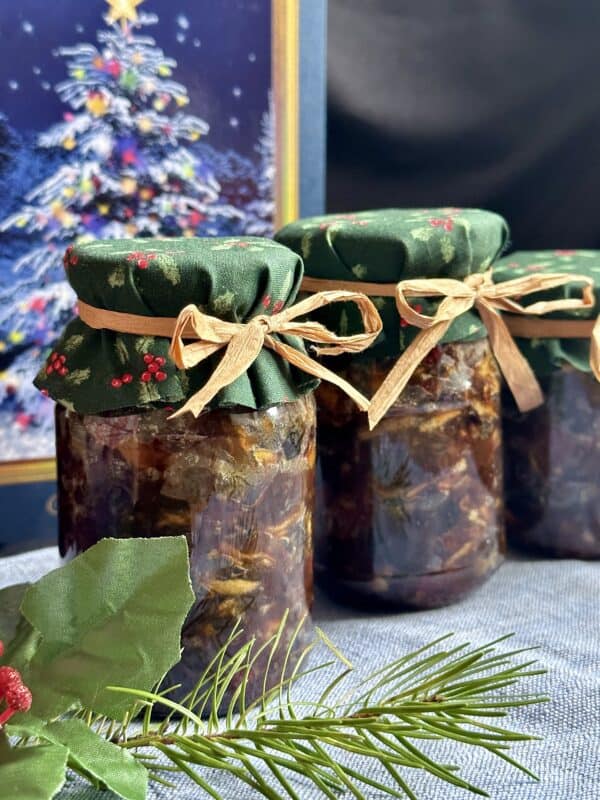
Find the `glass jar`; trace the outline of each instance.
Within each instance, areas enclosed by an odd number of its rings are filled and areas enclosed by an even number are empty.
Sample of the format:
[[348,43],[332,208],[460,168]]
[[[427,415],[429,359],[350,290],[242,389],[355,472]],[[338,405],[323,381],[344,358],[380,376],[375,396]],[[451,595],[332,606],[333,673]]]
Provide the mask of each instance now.
[[545,397],[544,405],[526,413],[519,413],[511,398],[506,398],[503,407],[507,528],[511,544],[557,557],[600,558],[600,494],[597,488],[600,469],[600,385],[592,373],[583,372],[567,364],[549,376],[538,378]]
[[[432,608],[456,601],[480,584],[499,566],[504,550],[499,372],[486,339],[468,343],[450,343],[435,347],[415,372],[404,392],[373,431],[369,431],[366,416],[357,411],[335,387],[323,384],[317,391],[318,421],[318,521],[315,528],[316,578],[338,599],[362,606]],[[373,362],[352,362],[342,370],[345,377],[368,396],[373,396],[396,360],[392,358]]]
[[[182,631],[183,657],[167,678],[169,684],[182,683],[177,697],[189,691],[238,623],[244,634],[236,640],[235,649],[253,637],[259,646],[273,636],[287,613],[284,632],[269,674],[276,682],[295,629],[312,605],[312,527],[315,448],[315,405],[312,393],[297,400],[258,411],[216,409],[194,419],[190,414],[168,420],[170,411],[164,409],[83,415],[56,404],[60,554],[71,557],[104,537],[186,535],[189,544],[191,577],[197,600]],[[262,692],[266,656],[253,665],[246,698],[252,699]],[[307,643],[309,625],[295,642],[292,657]]]

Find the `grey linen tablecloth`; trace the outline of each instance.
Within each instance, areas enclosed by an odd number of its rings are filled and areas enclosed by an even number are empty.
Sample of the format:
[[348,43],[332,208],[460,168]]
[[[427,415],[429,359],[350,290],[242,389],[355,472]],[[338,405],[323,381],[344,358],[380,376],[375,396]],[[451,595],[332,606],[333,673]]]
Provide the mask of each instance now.
[[[548,675],[529,680],[527,690],[551,695],[552,703],[520,709],[510,716],[511,727],[545,737],[543,741],[515,746],[514,755],[542,777],[538,784],[501,762],[464,747],[448,744],[436,752],[444,762],[461,764],[463,774],[497,800],[599,800],[600,791],[600,563],[511,559],[475,595],[452,607],[435,611],[386,615],[362,614],[318,598],[314,619],[354,663],[376,667],[447,632],[455,632],[458,640],[480,645],[511,631],[517,635],[502,647],[538,646],[538,659],[548,670]],[[60,564],[55,549],[49,548],[0,560],[0,586],[35,579]],[[409,775],[412,786],[421,800],[455,800],[472,796],[425,776]],[[193,784],[182,778],[176,791],[157,786],[149,791],[150,800],[203,800],[206,796]],[[106,800],[113,795],[95,792],[75,779],[61,792],[59,800]],[[230,800],[254,800],[252,793],[220,775],[214,778],[215,787]],[[300,783],[294,784],[302,800],[314,800],[322,795]],[[365,787],[364,797],[378,798],[382,795]],[[312,694],[318,689],[311,680]]]

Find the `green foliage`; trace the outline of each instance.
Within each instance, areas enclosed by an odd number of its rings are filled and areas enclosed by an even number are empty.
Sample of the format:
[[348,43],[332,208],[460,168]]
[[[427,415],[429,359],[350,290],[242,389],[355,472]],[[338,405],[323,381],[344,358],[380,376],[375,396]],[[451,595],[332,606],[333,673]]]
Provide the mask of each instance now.
[[42,719],[50,719],[75,706],[84,707],[114,718],[121,717],[126,707],[124,700],[103,691],[107,683],[128,681],[139,687],[150,688],[180,658],[180,629],[194,598],[189,579],[185,537],[165,537],[152,539],[103,540],[68,564],[47,575],[26,591],[21,606],[21,612],[34,631],[42,634],[28,663],[12,655],[11,663],[20,670],[33,695],[33,714]]
[[[114,691],[126,693],[147,706],[142,731],[122,743],[126,749],[135,749],[155,779],[161,777],[161,769],[183,772],[216,800],[226,800],[210,782],[207,770],[223,770],[265,797],[275,800],[300,800],[288,777],[296,774],[331,800],[344,791],[361,800],[365,789],[376,789],[384,795],[415,800],[408,779],[415,768],[450,784],[481,795],[486,793],[460,776],[456,767],[437,763],[427,754],[431,742],[451,739],[468,748],[485,749],[535,779],[534,773],[517,763],[508,753],[511,744],[535,738],[497,725],[509,710],[547,699],[503,692],[523,679],[544,673],[531,662],[513,663],[522,651],[499,654],[495,648],[501,640],[473,650],[466,644],[445,648],[447,636],[399,659],[357,682],[351,682],[352,667],[322,633],[321,638],[342,666],[319,696],[306,702],[293,699],[291,685],[333,665],[331,661],[303,668],[311,644],[291,674],[253,703],[246,703],[245,690],[252,665],[266,646],[274,653],[281,636],[281,628],[269,643],[258,650],[250,641],[231,656],[226,655],[238,633],[227,643],[183,703],[175,703],[163,694],[113,687]],[[212,712],[204,719],[207,708],[214,708],[235,682],[238,687],[222,720]],[[157,705],[168,708],[170,714],[161,724],[151,724],[152,711]],[[155,762],[153,751],[161,755],[169,764]],[[356,766],[356,755],[362,757],[363,767]],[[285,665],[281,676],[289,674]]]
[[[453,767],[437,763],[429,754],[432,741],[454,740],[468,750],[486,750],[532,776],[509,755],[510,745],[533,738],[499,724],[511,710],[545,699],[516,694],[513,687],[524,679],[542,672],[533,661],[520,661],[520,651],[498,653],[495,642],[482,648],[448,645],[448,636],[394,661],[364,679],[354,679],[352,665],[322,632],[294,664],[291,660],[300,625],[292,637],[282,665],[276,656],[287,618],[269,642],[258,647],[252,639],[240,646],[241,629],[234,630],[191,691],[179,704],[160,688],[161,677],[179,657],[179,631],[192,601],[186,543],[183,538],[106,540],[32,586],[13,587],[0,593],[0,632],[10,637],[5,662],[20,668],[35,697],[31,713],[15,715],[0,736],[0,800],[51,800],[62,787],[68,767],[96,787],[109,789],[124,800],[145,800],[149,778],[166,784],[173,772],[185,774],[215,800],[225,800],[211,780],[214,770],[227,773],[269,800],[299,800],[298,780],[332,800],[347,791],[358,800],[372,789],[391,797],[415,799],[409,780],[415,768],[448,783],[484,795]],[[251,672],[258,663],[265,665],[262,696],[252,701],[247,695]],[[301,700],[317,671],[329,670],[332,676],[324,690],[307,700]],[[326,658],[308,659],[315,646],[325,648]],[[152,712],[160,706],[167,717],[154,722]],[[221,719],[216,714],[230,696]]]
[[30,584],[25,583],[23,584],[16,584],[0,590],[0,640],[6,643],[11,641],[15,635],[18,624],[21,617],[20,610],[21,603],[24,595]]
[[5,800],[51,800],[58,793],[65,781],[68,750],[60,746],[47,745],[31,748],[16,748],[0,747],[0,799]]

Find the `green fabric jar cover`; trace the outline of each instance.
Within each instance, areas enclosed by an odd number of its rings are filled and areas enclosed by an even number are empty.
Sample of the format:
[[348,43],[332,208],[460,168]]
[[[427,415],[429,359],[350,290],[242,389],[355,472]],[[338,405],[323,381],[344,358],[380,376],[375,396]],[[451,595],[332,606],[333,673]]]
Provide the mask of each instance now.
[[[551,320],[595,321],[600,303],[600,251],[588,250],[554,250],[550,251],[523,251],[515,252],[499,260],[493,269],[494,282],[499,283],[526,275],[542,275],[552,273],[562,273],[584,275],[592,279],[595,285],[596,307],[555,312],[544,317],[544,321]],[[591,372],[590,334],[580,337],[534,336],[520,337],[517,328],[514,334],[517,344],[537,375],[546,376],[567,364],[583,372]],[[581,290],[574,282],[531,296],[532,301],[577,297]]]
[[[489,269],[507,243],[509,233],[506,221],[496,213],[475,209],[440,208],[436,209],[389,209],[307,218],[288,224],[276,233],[275,239],[300,254],[304,261],[306,277],[323,279],[390,284],[413,278],[452,278],[460,280],[471,274],[482,273]],[[372,295],[383,322],[383,331],[374,345],[358,357],[364,359],[378,360],[385,357],[397,357],[412,341],[420,330],[400,320],[394,297],[379,297]],[[446,342],[467,341],[484,338],[487,333],[477,313],[470,310],[454,321],[442,341]],[[319,318],[329,327],[342,333],[359,331],[360,319],[353,308],[339,305],[325,309]],[[440,301],[423,298],[415,306],[425,314],[432,314]]]
[[[301,257],[272,240],[249,237],[223,239],[207,238],[101,240],[68,247],[64,260],[68,278],[80,301],[95,309],[149,317],[176,318],[185,306],[192,304],[207,314],[230,323],[247,323],[254,318],[276,315],[293,305],[304,272]],[[222,357],[221,350],[191,369],[178,369],[169,356],[169,337],[140,335],[90,327],[79,317],[70,322],[35,381],[35,386],[64,406],[88,414],[148,407],[180,406],[194,396],[213,374]],[[246,371],[219,392],[209,406],[258,409],[293,400],[314,389],[319,381],[264,346]],[[270,335],[303,356],[307,354],[300,337],[275,334]]]

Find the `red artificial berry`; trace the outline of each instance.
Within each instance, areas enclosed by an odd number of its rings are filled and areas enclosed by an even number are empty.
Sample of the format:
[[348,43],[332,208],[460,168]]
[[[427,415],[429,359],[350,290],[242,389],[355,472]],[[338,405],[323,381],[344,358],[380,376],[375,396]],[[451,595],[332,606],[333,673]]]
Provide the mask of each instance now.
[[40,390],[40,391],[43,396],[48,397],[49,395],[49,393],[47,389],[44,388]]
[[148,371],[146,371],[141,374],[141,379],[143,382],[147,382],[151,381],[152,378],[152,374]]
[[156,356],[154,359],[155,363],[159,365],[159,366],[163,366],[166,362],[166,360],[164,357],[160,356]]
[[58,359],[63,365],[66,361],[66,356],[64,355],[60,355],[58,358]]
[[54,368],[52,365],[48,365],[46,368],[46,374],[49,375],[54,372]]
[[159,371],[155,373],[155,377],[157,381],[161,382],[167,379],[167,377],[168,377],[166,373],[162,371]]
[[153,362],[155,358],[152,354],[148,353],[143,356],[144,363],[149,364]]
[[132,374],[128,373],[126,373],[122,375],[121,380],[124,384],[128,384],[132,382],[133,378]]
[[15,712],[26,712],[31,708],[32,700],[32,696],[29,688],[20,682],[19,684],[14,684],[8,687],[5,694],[5,699],[8,707]]
[[272,310],[275,314],[279,313],[282,309],[284,305],[284,303],[282,300],[278,300],[274,305]]
[[0,640],[0,659],[4,654],[4,645],[2,640]]
[[269,308],[269,307],[271,303],[271,299],[270,295],[266,295],[262,300],[262,304],[265,309]]
[[111,386],[114,388],[119,388],[121,387],[123,382],[120,378],[116,377],[111,379]]
[[53,352],[50,357],[50,360],[54,361],[55,360],[59,357],[59,354],[57,352]]
[[19,671],[12,667],[8,666],[0,666],[0,696],[4,695],[8,688],[14,685],[19,685],[23,682]]
[[66,367],[61,367],[58,371],[59,375],[63,377],[67,375],[69,371],[70,370]]
[[148,370],[150,373],[154,373],[158,372],[159,369],[159,365],[155,362],[153,362],[148,365]]

